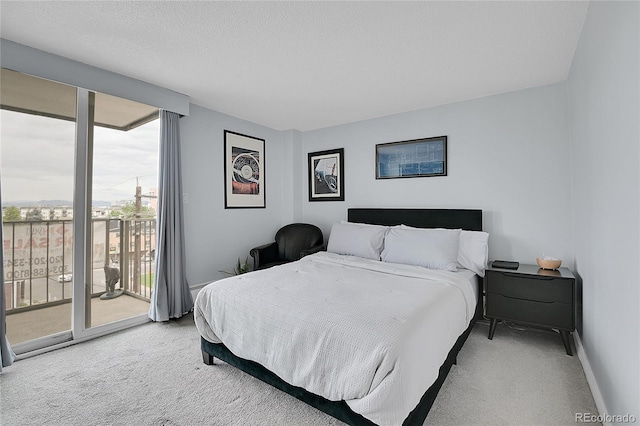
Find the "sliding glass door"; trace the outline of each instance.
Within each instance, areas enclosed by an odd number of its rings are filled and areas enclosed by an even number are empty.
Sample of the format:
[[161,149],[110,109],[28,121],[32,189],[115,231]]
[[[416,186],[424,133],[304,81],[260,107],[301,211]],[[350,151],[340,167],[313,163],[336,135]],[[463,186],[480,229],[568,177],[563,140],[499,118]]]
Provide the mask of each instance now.
[[156,194],[157,190],[159,129],[158,110],[149,106],[96,92],[94,99],[94,116],[91,184],[92,182],[91,260],[90,264],[91,294],[101,293],[100,297],[93,297],[87,323],[92,327],[123,319],[147,314],[152,290],[155,254]]
[[54,344],[69,337],[58,334],[71,330],[71,305],[73,278],[73,239],[74,159],[76,123],[76,88],[28,76],[2,69],[1,79],[0,142],[0,160],[1,164],[4,272],[4,286],[7,316],[7,334],[9,342],[13,345],[48,336],[46,344]]
[[83,339],[145,321],[152,289],[155,223],[155,189],[157,178],[158,110],[150,106],[2,69],[0,122],[3,241],[4,267],[3,288],[6,298],[7,336],[15,351],[21,353],[73,339]]

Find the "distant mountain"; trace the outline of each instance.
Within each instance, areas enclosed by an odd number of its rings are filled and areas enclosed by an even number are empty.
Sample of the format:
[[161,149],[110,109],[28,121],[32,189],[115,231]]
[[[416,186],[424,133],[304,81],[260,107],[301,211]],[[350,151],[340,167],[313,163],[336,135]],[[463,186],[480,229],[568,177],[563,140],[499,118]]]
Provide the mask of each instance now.
[[[36,201],[11,201],[2,203],[2,207],[8,207],[12,206],[19,207],[53,207],[60,206],[71,207],[73,203],[67,200],[40,200]],[[97,200],[92,202],[92,207],[108,207],[112,205],[112,201],[103,201]]]

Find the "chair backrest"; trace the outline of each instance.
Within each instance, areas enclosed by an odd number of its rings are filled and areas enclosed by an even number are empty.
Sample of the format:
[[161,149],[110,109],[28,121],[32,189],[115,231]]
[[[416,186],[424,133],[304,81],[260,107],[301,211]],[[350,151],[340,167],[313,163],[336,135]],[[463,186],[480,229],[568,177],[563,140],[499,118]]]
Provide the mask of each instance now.
[[280,259],[288,261],[294,261],[300,259],[300,251],[307,249],[323,244],[323,235],[321,229],[314,225],[303,223],[294,223],[285,226],[278,230],[275,237],[278,249]]

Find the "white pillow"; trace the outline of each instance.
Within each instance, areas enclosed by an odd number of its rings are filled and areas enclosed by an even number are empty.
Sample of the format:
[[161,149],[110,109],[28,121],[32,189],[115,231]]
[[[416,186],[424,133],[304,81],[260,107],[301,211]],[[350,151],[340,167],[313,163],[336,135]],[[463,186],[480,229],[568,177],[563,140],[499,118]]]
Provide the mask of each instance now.
[[480,231],[471,231],[461,230],[460,237],[457,261],[460,267],[468,269],[474,272],[480,277],[484,277],[485,273],[485,269],[488,261],[488,245],[489,233]]
[[338,254],[356,256],[369,259],[380,260],[380,255],[383,248],[385,235],[388,229],[386,226],[362,224],[343,222],[339,223],[335,223],[332,227],[326,251]]
[[457,271],[457,264],[460,230],[411,228],[404,226],[390,228],[385,238],[382,260],[386,262],[421,266],[426,268],[453,271]]

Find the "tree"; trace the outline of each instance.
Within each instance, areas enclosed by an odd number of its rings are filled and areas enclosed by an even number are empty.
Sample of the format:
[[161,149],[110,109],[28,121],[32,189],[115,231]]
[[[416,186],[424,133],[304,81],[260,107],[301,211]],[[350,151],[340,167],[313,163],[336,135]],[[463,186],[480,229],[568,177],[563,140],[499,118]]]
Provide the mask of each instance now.
[[11,206],[7,208],[6,207],[3,217],[3,221],[7,222],[14,221],[20,221],[22,220],[19,207]]
[[[113,218],[117,218],[128,219],[136,217],[136,210],[135,203],[131,202],[124,205],[119,209],[112,210],[110,216]],[[140,215],[141,218],[151,218],[155,217],[155,211],[148,207],[142,205]]]
[[29,209],[26,215],[26,220],[29,221],[42,221],[42,214],[40,209],[36,207],[36,208]]

